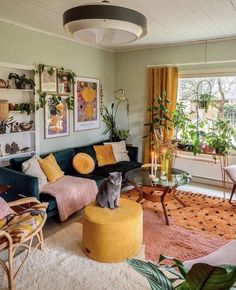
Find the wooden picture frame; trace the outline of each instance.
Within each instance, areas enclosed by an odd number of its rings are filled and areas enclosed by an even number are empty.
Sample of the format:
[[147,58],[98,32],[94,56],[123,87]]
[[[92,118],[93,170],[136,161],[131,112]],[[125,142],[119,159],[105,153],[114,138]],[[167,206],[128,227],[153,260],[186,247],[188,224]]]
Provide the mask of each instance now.
[[58,104],[53,101],[53,96],[51,95],[47,95],[46,98],[47,104],[46,102],[45,109],[45,139],[48,139],[58,137],[69,136],[70,132],[70,117],[69,112],[66,101],[66,97],[61,96],[61,100]]
[[61,95],[74,96],[74,79],[73,72],[66,70],[58,69],[57,74],[57,80],[58,94]]
[[53,66],[50,66],[44,65],[41,67],[40,76],[40,88],[41,92],[51,93],[56,94],[57,92],[57,68]]
[[81,77],[77,77],[75,83],[75,95],[74,102],[75,100],[74,111],[74,130],[79,131],[92,129],[96,129],[100,127],[100,83],[99,79],[93,78]]

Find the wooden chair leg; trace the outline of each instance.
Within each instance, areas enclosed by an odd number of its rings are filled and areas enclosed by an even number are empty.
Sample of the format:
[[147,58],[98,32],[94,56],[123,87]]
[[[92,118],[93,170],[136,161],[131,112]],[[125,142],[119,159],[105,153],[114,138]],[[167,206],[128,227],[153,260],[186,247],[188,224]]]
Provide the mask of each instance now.
[[44,251],[42,250],[44,250],[44,245],[45,247],[44,242],[43,233],[42,228],[39,233],[40,241],[40,250]]
[[232,201],[233,196],[236,188],[236,184],[234,184],[233,187],[229,201],[230,204]]
[[14,277],[13,262],[13,251],[11,247],[8,250],[8,276],[9,290],[13,290],[14,288]]

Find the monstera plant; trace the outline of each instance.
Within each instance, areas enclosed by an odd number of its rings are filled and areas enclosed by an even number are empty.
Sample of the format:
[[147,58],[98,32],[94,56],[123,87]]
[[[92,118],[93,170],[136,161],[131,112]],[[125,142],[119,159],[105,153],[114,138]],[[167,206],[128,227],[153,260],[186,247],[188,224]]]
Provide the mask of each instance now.
[[[168,257],[161,255],[158,264],[155,264],[151,262],[147,262],[135,259],[128,260],[128,264],[134,268],[139,273],[146,277],[152,290],[221,290],[229,290],[234,284],[236,280],[236,266],[229,265],[213,266],[206,264],[201,263],[193,265],[189,271],[181,261]],[[171,261],[171,264],[163,264],[163,260],[167,260]],[[165,269],[167,274],[164,274],[163,269]]]

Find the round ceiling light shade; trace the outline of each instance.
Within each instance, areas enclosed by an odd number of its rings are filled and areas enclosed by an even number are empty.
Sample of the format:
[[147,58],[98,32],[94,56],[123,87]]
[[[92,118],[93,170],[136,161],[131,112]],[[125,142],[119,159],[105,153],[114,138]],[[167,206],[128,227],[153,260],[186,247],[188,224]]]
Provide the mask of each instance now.
[[103,3],[98,4],[84,5],[72,8],[66,11],[63,16],[63,23],[66,31],[73,35],[74,38],[81,42],[97,45],[96,44],[103,46],[112,46],[132,42],[145,36],[147,32],[147,21],[144,15],[134,10],[128,8],[110,5]]

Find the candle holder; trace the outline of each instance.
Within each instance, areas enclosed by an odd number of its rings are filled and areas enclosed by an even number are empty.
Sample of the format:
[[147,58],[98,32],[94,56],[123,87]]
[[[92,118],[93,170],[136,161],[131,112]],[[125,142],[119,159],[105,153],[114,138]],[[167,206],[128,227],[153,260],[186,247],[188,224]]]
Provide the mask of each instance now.
[[167,180],[166,173],[165,171],[161,171],[161,174],[160,179],[164,181]]

